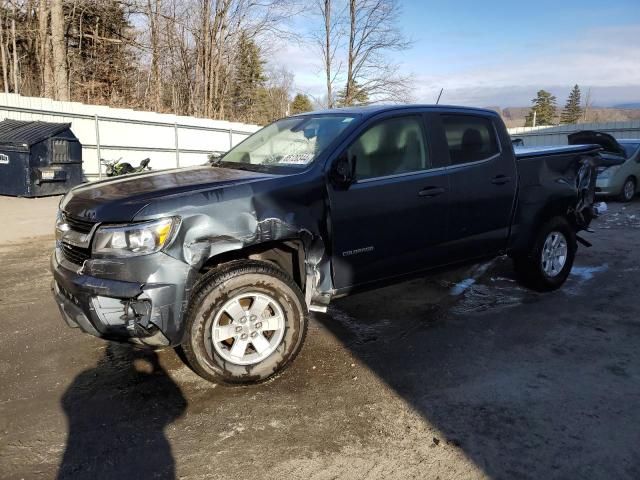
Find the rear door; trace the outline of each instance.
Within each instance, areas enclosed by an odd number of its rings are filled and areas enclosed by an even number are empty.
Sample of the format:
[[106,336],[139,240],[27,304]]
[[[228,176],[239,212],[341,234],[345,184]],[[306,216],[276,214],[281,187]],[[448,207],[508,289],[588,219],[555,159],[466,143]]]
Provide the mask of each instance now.
[[403,113],[378,118],[365,125],[348,144],[346,152],[356,162],[356,181],[345,190],[329,185],[332,237],[332,258],[334,285],[340,289],[415,271],[438,262],[441,257],[438,250],[446,240],[447,230],[448,202],[450,191],[449,181],[445,171],[434,158],[421,113]]
[[452,260],[463,260],[490,255],[495,255],[506,247],[517,186],[517,173],[511,145],[501,145],[495,124],[491,116],[457,113],[444,113],[440,115],[441,126],[449,153],[449,171],[451,186],[451,196],[448,241]]

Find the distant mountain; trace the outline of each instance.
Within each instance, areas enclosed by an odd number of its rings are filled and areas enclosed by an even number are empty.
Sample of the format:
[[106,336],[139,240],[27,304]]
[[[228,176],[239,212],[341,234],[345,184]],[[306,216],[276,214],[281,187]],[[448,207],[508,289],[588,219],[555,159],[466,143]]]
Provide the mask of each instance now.
[[640,102],[632,102],[630,103],[618,104],[613,106],[612,108],[619,109],[640,109]]
[[[589,111],[586,119],[580,123],[624,121],[640,119],[640,104],[632,103],[619,105],[614,108],[596,107],[592,107]],[[510,107],[502,109],[495,107],[488,107],[501,114],[504,121],[508,128],[524,126],[525,119],[530,110],[530,107]],[[558,110],[558,114],[561,112],[561,106]]]

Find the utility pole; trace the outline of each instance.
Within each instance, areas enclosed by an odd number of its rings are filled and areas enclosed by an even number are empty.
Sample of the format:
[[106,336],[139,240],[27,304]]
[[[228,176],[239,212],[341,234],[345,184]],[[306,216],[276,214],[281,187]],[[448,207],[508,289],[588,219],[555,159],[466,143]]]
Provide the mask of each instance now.
[[532,127],[535,127],[536,125],[537,112],[534,108],[533,113]]

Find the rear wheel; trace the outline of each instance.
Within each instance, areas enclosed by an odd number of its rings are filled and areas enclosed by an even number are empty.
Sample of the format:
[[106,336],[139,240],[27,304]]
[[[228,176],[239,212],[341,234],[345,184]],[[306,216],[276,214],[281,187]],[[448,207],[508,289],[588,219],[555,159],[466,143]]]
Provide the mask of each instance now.
[[632,176],[626,179],[621,192],[619,196],[619,200],[623,202],[628,202],[632,201],[635,195],[636,191],[636,181]]
[[540,291],[548,291],[557,289],[565,282],[572,268],[577,248],[574,229],[564,217],[555,217],[543,225],[536,236],[529,251],[514,257],[514,267],[521,283],[530,288]]
[[264,380],[283,370],[295,357],[301,349],[307,330],[307,312],[301,291],[288,275],[271,264],[254,261],[245,261],[231,264],[220,271],[215,271],[203,280],[191,301],[186,320],[186,333],[182,348],[189,365],[202,377],[212,382],[239,383],[252,383]]

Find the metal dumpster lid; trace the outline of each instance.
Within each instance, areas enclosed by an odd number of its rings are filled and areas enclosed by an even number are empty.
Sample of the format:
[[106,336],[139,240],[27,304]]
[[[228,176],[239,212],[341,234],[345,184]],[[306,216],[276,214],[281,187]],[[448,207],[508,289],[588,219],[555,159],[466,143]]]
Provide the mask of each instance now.
[[0,144],[7,144],[17,146],[31,146],[55,135],[71,127],[71,123],[55,123],[39,121],[23,121],[6,119],[0,123]]

